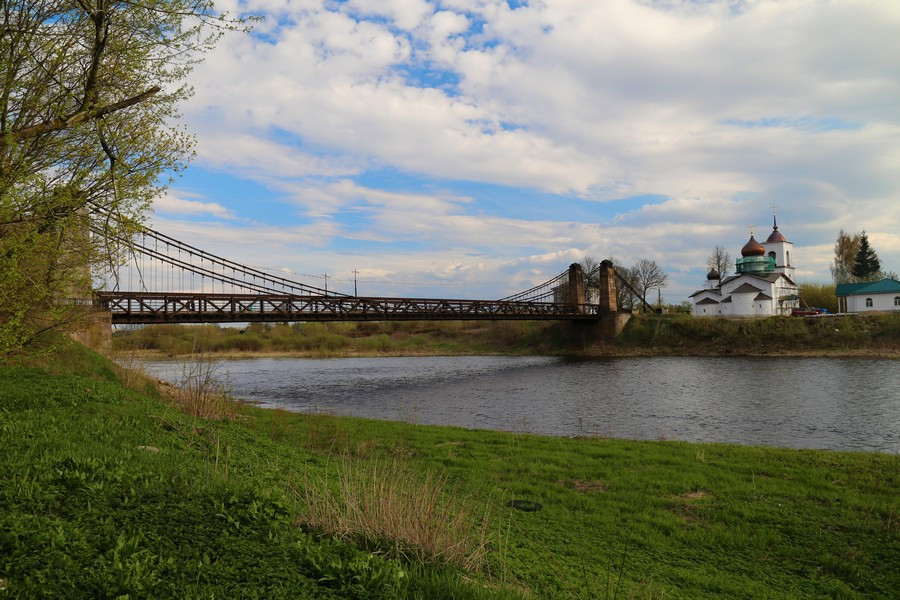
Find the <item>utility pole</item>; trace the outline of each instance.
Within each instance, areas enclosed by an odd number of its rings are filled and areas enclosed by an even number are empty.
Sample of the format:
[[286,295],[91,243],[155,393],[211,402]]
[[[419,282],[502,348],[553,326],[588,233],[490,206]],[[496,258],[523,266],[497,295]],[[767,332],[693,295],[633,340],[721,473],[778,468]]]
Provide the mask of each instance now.
[[326,273],[323,274],[324,280],[324,290],[327,296],[328,289],[327,287],[328,279],[328,274]]
[[357,277],[358,271],[359,270],[355,269],[351,272],[354,274],[354,296],[356,297],[358,296],[357,285]]

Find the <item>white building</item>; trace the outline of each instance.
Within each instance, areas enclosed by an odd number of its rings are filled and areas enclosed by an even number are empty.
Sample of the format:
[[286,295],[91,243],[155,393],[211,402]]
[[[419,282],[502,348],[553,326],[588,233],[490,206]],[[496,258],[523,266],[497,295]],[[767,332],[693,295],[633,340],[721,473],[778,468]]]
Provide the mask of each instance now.
[[760,317],[791,314],[792,309],[799,307],[798,287],[794,280],[794,268],[792,260],[793,244],[785,239],[778,229],[777,222],[773,219],[773,230],[765,242],[760,244],[753,235],[741,250],[742,258],[735,261],[737,274],[723,279],[714,269],[707,275],[708,285],[690,296],[693,303],[693,315],[700,317]]
[[894,279],[886,278],[876,282],[850,283],[839,284],[836,288],[840,311],[854,313],[872,311],[900,311],[900,282]]

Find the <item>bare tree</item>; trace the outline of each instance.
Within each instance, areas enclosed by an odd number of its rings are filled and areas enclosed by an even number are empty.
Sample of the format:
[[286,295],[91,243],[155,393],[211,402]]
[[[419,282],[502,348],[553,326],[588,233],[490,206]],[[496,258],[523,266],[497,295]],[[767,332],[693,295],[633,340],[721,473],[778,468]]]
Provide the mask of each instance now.
[[[611,256],[606,259],[612,263],[618,276],[625,280],[627,283],[637,290],[638,284],[636,276],[632,268],[627,267],[615,257]],[[636,301],[635,295],[617,279],[616,288],[617,306],[620,308],[633,309]],[[586,256],[581,263],[585,274],[589,275],[595,272],[600,266],[602,261],[590,256]],[[591,290],[598,292],[596,277],[586,277],[586,291],[590,294]]]
[[668,282],[668,276],[659,266],[656,262],[648,259],[639,259],[632,268],[635,274],[638,284],[637,288],[641,293],[642,297],[646,299],[647,291],[652,288],[660,288],[666,286]]
[[725,248],[717,245],[707,259],[707,268],[711,270],[715,269],[719,274],[720,278],[723,278],[732,270],[734,263],[730,254]]
[[617,307],[633,310],[637,302],[637,297],[628,286],[634,289],[638,289],[639,283],[636,272],[634,269],[616,261],[612,256],[608,259],[613,262],[616,272],[628,285],[624,285],[621,281],[617,281]]

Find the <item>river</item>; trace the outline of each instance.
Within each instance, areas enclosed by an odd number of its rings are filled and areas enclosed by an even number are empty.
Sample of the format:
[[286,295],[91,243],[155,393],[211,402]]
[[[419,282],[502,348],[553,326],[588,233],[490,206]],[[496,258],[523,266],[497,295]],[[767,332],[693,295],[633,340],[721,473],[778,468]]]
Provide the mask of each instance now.
[[[720,442],[802,448],[900,452],[900,362],[889,359],[823,358],[751,358],[669,357],[574,360],[546,357],[445,357],[307,359],[273,358],[229,360],[217,364],[217,375],[237,398],[288,410],[561,436],[580,436]],[[177,384],[184,370],[180,362],[151,360],[143,365],[148,372]]]

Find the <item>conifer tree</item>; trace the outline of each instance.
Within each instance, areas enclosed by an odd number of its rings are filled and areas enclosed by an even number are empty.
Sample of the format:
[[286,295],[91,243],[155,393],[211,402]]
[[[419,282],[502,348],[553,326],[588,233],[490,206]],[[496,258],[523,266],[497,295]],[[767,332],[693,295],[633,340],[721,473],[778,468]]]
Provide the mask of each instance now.
[[855,256],[853,267],[851,272],[853,276],[863,281],[869,281],[879,274],[881,269],[881,263],[874,249],[870,246],[866,232],[862,231],[859,247]]

